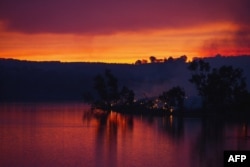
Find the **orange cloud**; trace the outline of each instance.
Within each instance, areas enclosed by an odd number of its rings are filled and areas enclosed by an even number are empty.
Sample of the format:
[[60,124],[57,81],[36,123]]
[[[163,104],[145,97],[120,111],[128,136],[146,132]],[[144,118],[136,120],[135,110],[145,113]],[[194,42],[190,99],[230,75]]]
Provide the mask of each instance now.
[[206,56],[211,53],[215,54],[219,52],[222,54],[230,54],[230,50],[246,50],[249,54],[249,48],[237,46],[229,42],[221,47],[215,52],[211,46],[211,42],[215,39],[218,41],[233,39],[237,26],[231,23],[215,23],[217,24],[212,24],[182,29],[163,29],[134,32],[123,32],[111,34],[99,35],[67,34],[39,33],[41,34],[27,34],[15,32],[10,32],[4,31],[4,28],[0,28],[0,57],[40,61],[46,61],[57,60],[62,61],[101,62],[124,63],[133,63],[138,59],[147,59],[148,57],[153,55],[160,58],[172,56],[173,57],[177,57],[186,54],[190,60],[194,57],[201,56]]

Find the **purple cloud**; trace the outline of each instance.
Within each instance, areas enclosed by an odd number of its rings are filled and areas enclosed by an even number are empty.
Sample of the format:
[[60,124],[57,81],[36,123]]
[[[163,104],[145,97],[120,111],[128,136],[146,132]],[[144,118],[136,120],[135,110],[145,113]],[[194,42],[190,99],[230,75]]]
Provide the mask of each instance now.
[[197,0],[130,0],[123,1],[111,0],[45,0],[41,1],[29,0],[1,0],[0,5],[0,20],[1,20],[7,23],[7,30],[14,31],[18,31],[26,33],[41,33],[45,32],[56,33],[78,33],[89,34],[112,33],[122,31],[135,31],[143,29],[168,28],[181,28],[215,22],[226,21],[233,22],[240,25],[249,25],[250,21],[250,16],[249,12],[250,6],[249,0],[205,0],[201,1]]

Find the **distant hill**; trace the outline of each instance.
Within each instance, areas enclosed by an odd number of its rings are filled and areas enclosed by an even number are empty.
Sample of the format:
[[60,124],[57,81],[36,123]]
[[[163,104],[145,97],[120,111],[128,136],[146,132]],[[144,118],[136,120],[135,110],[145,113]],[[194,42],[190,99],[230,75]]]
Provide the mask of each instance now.
[[[180,59],[169,61],[162,63],[151,63],[138,65],[128,64],[116,64],[94,63],[74,63],[50,62],[40,62],[24,61],[9,59],[0,59],[0,101],[77,101],[82,100],[84,92],[88,91],[93,92],[93,80],[94,76],[105,71],[105,69],[110,69],[112,72],[119,80],[119,85],[123,86],[124,85],[134,90],[137,98],[156,96],[160,94],[162,91],[167,90],[174,86],[178,85],[184,88],[188,96],[192,97],[196,95],[196,91],[193,85],[188,80],[191,76],[189,71],[187,69],[188,63]],[[242,68],[247,79],[248,86],[248,90],[250,90],[250,56],[226,57],[217,56],[212,58],[205,58],[204,60],[210,63],[212,67],[217,67],[223,65],[232,65],[236,67]]]

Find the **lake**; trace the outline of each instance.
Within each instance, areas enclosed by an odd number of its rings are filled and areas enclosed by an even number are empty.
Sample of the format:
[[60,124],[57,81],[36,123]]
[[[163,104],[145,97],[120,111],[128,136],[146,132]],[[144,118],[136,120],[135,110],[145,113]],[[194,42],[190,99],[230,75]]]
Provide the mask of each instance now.
[[94,167],[160,167],[164,166],[173,167],[216,167],[223,166],[223,150],[250,150],[250,120],[246,119],[236,120],[224,120],[217,118],[180,118],[172,116],[162,117],[150,117],[138,115],[124,115],[114,112],[106,113],[101,111],[91,112],[88,105],[81,103],[9,103],[0,105],[0,167],[15,167],[19,166],[30,167],[53,167],[57,166]]

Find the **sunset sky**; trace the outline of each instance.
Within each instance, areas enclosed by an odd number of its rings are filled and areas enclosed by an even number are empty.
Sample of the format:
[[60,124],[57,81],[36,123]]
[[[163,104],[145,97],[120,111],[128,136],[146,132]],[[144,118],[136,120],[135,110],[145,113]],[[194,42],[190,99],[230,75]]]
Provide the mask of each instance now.
[[133,63],[138,59],[147,59],[151,55],[161,58],[172,56],[173,57],[178,57],[185,54],[190,58],[200,56],[210,56],[219,53],[223,55],[229,55],[250,54],[250,0],[128,0],[124,1],[112,0],[8,0],[0,0],[0,58],[10,58],[26,60],[46,61],[55,60],[71,62],[73,61],[92,62]]

